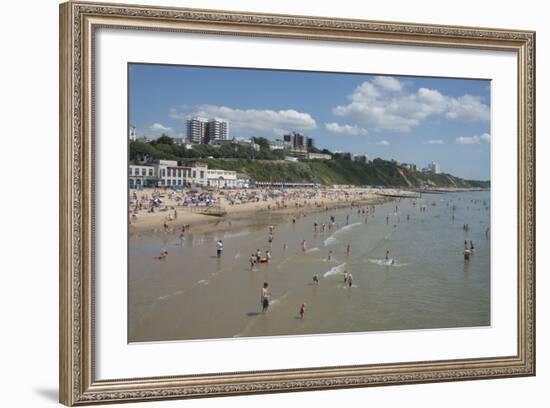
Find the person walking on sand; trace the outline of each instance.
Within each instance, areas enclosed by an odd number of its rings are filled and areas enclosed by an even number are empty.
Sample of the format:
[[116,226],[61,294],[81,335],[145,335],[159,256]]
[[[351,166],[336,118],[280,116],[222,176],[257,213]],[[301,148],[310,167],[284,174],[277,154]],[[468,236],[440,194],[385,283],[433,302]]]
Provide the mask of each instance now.
[[217,257],[220,258],[223,251],[223,243],[221,239],[219,239],[216,244],[216,249]]
[[306,311],[307,304],[303,303],[302,303],[299,310],[300,318],[302,320],[304,319],[305,309]]
[[269,304],[269,300],[271,296],[270,292],[268,290],[268,282],[264,282],[263,286],[261,289],[261,297],[260,297],[262,308],[262,313],[264,313],[268,310]]

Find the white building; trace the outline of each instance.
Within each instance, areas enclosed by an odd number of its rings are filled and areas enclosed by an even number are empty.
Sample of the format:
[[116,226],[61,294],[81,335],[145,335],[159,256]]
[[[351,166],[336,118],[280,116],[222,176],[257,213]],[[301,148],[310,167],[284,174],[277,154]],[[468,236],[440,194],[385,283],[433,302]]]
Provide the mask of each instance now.
[[233,188],[237,187],[237,174],[235,171],[223,170],[212,169],[208,169],[207,172],[208,175],[207,186],[217,188]]
[[185,186],[189,183],[191,176],[191,168],[184,166],[178,166],[177,161],[165,160],[159,160],[159,162],[156,167],[157,167],[157,185],[160,187],[168,187]]
[[211,119],[207,122],[206,127],[205,143],[212,144],[217,141],[223,141],[228,140],[229,130],[228,122],[221,119],[214,118],[216,119]]
[[308,153],[307,158],[310,160],[318,159],[319,160],[328,160],[332,159],[332,156],[330,154],[316,153]]
[[438,174],[441,173],[441,169],[439,164],[435,162],[432,161],[432,162],[428,164],[428,171],[434,174]]
[[194,117],[187,120],[187,138],[190,143],[201,144],[206,143],[206,131],[208,120],[204,118],[198,117]]
[[241,173],[237,173],[237,187],[240,188],[248,188],[250,184],[250,178],[247,174]]
[[206,163],[202,163],[198,162],[199,163],[194,163],[191,167],[191,184],[199,186],[207,186],[208,180],[208,166]]
[[274,151],[277,150],[289,150],[292,148],[292,144],[290,142],[286,142],[278,139],[278,140],[273,141],[269,141],[269,146],[270,150]]
[[149,165],[135,165],[131,164],[129,167],[129,172],[128,177],[129,183],[129,187],[132,188],[153,187],[156,186],[156,170],[155,166]]
[[233,142],[242,146],[245,146],[250,147],[255,151],[260,151],[260,145],[254,142],[253,139],[236,138],[236,139],[233,140]]
[[129,140],[132,141],[136,141],[137,139],[137,130],[135,126],[131,125],[130,124],[129,131]]

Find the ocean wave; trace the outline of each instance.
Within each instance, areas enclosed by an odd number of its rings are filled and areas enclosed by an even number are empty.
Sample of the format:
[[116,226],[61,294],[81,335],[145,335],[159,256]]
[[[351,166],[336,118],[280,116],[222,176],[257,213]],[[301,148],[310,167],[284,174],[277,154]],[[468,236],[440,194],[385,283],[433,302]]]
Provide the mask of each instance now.
[[346,264],[347,263],[343,263],[339,265],[332,268],[328,271],[323,274],[323,277],[327,277],[330,276],[343,274],[344,268]]
[[316,247],[309,249],[305,252],[307,253],[311,253],[320,251],[320,249]]
[[378,265],[383,266],[400,267],[408,265],[407,263],[400,263],[396,261],[398,260],[392,259],[390,258],[389,260],[383,259],[369,259],[370,262]]
[[179,295],[183,293],[185,291],[181,290],[179,290],[172,293],[158,297],[158,300],[165,300],[171,298],[171,297]]
[[331,236],[324,240],[324,245],[326,246],[334,244],[340,241],[337,238],[338,236],[347,231],[357,226],[361,225],[361,221],[356,223],[350,224],[345,226],[334,232]]

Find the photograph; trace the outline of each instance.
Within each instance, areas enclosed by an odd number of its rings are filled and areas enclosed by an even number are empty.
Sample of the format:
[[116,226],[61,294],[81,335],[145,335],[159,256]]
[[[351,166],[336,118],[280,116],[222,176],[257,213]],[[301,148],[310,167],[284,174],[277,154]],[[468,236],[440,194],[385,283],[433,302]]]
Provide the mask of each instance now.
[[491,315],[491,79],[395,75],[391,73],[329,72],[128,62],[127,66],[128,140],[127,187],[128,233],[127,288],[128,316],[127,339],[129,343],[357,333],[369,332],[490,327]]

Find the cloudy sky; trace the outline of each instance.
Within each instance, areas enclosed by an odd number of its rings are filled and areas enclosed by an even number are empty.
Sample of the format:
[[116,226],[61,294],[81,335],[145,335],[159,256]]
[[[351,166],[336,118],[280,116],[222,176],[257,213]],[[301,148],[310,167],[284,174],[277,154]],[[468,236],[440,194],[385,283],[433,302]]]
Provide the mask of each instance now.
[[229,121],[230,137],[262,136],[275,140],[287,131],[298,131],[315,138],[316,146],[334,151],[350,151],[354,153],[415,163],[421,168],[433,160],[439,163],[443,171],[465,178],[490,179],[490,81],[457,79],[284,71],[131,64],[129,68],[130,111],[129,122],[138,128],[138,135],[155,137],[164,133],[176,137],[185,137],[185,121],[189,116],[218,117]]

